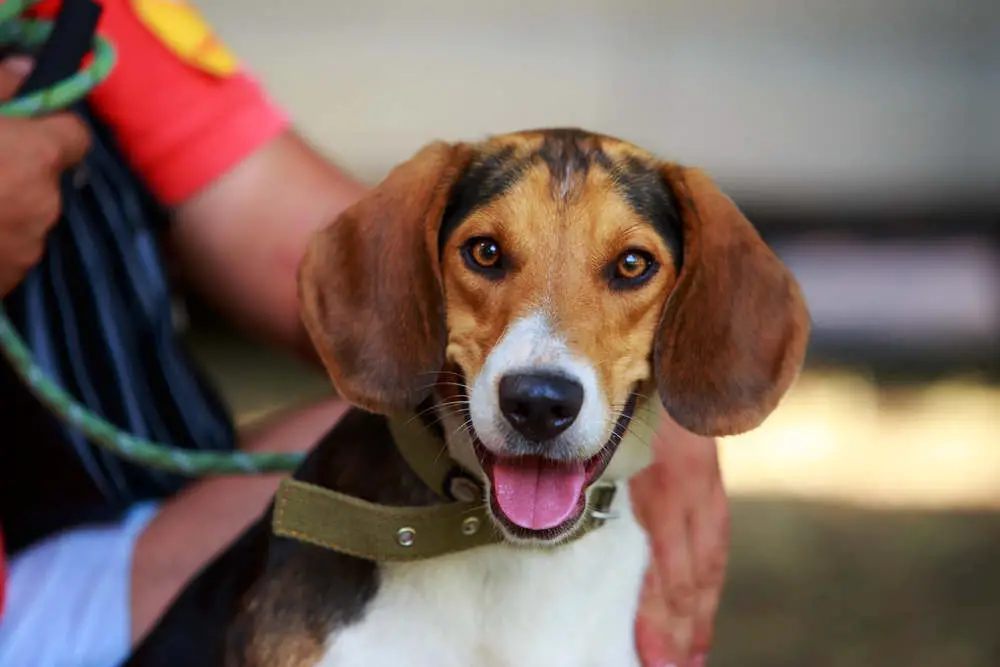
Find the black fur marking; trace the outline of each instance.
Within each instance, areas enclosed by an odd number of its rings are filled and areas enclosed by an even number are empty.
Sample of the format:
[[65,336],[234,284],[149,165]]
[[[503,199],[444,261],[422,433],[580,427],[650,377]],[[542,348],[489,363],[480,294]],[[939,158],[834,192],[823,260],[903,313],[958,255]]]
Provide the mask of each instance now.
[[508,192],[537,160],[543,161],[551,174],[553,194],[565,200],[574,194],[574,184],[583,183],[589,170],[595,165],[611,174],[623,196],[636,213],[652,224],[670,248],[678,272],[683,264],[682,222],[673,194],[656,167],[636,157],[613,160],[601,149],[601,136],[573,127],[525,132],[540,135],[543,141],[537,152],[520,156],[516,155],[514,146],[507,146],[492,154],[482,156],[473,163],[456,185],[450,201],[444,213],[438,240],[440,251],[457,228],[470,214]]
[[619,189],[632,209],[643,218],[651,223],[666,243],[672,254],[676,270],[679,272],[683,264],[683,246],[682,233],[683,225],[674,194],[665,181],[658,169],[635,157],[628,157],[612,166],[611,172]]
[[[221,667],[228,665],[259,667],[280,663],[280,656],[296,655],[303,647],[322,646],[332,632],[360,620],[379,587],[379,570],[375,563],[272,535],[270,509],[228,549],[205,568],[183,592],[126,663],[124,667]],[[425,506],[440,503],[441,499],[421,482],[398,453],[384,417],[353,408],[315,448],[294,477],[381,504]]]
[[532,158],[516,157],[514,146],[507,146],[496,153],[482,156],[472,163],[454,187],[451,198],[444,212],[439,232],[438,243],[440,251],[455,230],[471,213],[504,194],[520,180],[531,164]]
[[564,189],[575,176],[586,177],[592,163],[598,162],[597,155],[604,156],[604,162],[608,162],[596,141],[594,136],[577,129],[570,128],[552,130],[546,133],[538,156],[546,163],[552,179],[554,190]]

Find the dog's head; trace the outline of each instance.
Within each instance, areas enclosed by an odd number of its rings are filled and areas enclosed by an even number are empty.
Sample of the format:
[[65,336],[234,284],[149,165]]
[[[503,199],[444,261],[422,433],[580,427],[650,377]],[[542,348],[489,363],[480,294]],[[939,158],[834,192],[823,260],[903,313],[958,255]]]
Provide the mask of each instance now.
[[701,171],[663,162],[626,142],[571,129],[506,134],[479,144],[432,143],[390,173],[375,190],[315,236],[302,266],[300,285],[304,321],[335,384],[345,398],[369,410],[389,414],[413,409],[435,391],[451,434],[451,456],[485,480],[494,517],[509,537],[556,540],[580,523],[585,490],[599,475],[627,476],[646,463],[646,451],[614,452],[637,404],[656,393],[671,417],[691,432],[716,437],[754,429],[774,409],[796,375],[805,352],[810,320],[795,280],[736,207]]

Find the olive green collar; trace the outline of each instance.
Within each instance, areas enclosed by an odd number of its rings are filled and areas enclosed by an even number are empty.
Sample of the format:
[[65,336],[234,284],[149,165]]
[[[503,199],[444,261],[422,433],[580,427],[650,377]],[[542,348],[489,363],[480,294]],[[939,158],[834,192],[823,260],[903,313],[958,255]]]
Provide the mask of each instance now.
[[[272,521],[274,534],[376,562],[393,562],[422,560],[506,541],[488,515],[478,482],[463,474],[449,455],[443,439],[432,434],[417,418],[409,417],[389,419],[389,427],[397,447],[406,462],[428,487],[448,502],[436,505],[411,507],[381,505],[291,478],[283,480],[276,495]],[[569,539],[574,541],[615,517],[611,509],[618,487],[613,483],[597,482],[587,490],[586,519]]]

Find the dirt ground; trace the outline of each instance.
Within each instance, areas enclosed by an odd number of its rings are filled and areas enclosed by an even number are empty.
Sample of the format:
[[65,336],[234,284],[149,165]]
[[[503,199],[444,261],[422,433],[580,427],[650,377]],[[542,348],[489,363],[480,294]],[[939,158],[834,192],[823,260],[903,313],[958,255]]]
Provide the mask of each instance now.
[[[723,468],[733,499],[733,542],[729,580],[718,623],[713,667],[1000,667],[1000,429],[1000,389],[968,380],[880,393],[860,375],[807,373],[779,411],[758,432],[722,443]],[[191,338],[197,352],[218,379],[242,423],[253,421],[275,408],[326,393],[328,385],[321,375],[219,332],[199,331]]]
[[736,498],[733,507],[734,534],[729,580],[717,625],[717,643],[712,665],[723,667],[877,667],[882,665],[918,667],[997,667],[1000,660],[1000,515],[988,511],[878,510],[799,501]]

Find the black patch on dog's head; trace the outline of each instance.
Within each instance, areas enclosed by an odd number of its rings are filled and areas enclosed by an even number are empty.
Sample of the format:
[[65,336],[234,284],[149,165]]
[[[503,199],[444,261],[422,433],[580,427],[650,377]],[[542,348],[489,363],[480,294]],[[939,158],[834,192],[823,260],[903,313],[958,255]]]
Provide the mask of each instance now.
[[521,136],[541,135],[541,143],[537,149],[527,153],[519,152],[516,144],[503,145],[493,152],[485,152],[475,159],[455,186],[452,197],[444,212],[438,238],[439,250],[443,248],[449,237],[468,216],[508,192],[527,172],[532,165],[540,161],[545,164],[551,176],[553,195],[564,200],[573,196],[578,185],[584,183],[589,170],[596,166],[612,175],[620,191],[634,211],[654,226],[671,249],[678,272],[681,268],[683,247],[681,218],[672,193],[660,174],[657,166],[637,156],[612,159],[602,148],[603,136],[575,128],[524,131]]
[[599,136],[576,128],[550,130],[544,133],[543,143],[538,152],[538,157],[545,162],[551,177],[551,187],[557,197],[566,200],[575,194],[574,184],[583,184],[592,165],[597,165],[610,172],[614,164],[601,148]]
[[668,186],[657,168],[636,157],[631,156],[614,164],[611,170],[621,192],[636,213],[651,223],[665,241],[672,254],[678,273],[683,265],[682,219],[673,192]]
[[505,146],[496,153],[481,155],[475,159],[455,186],[451,199],[445,209],[439,231],[438,241],[440,250],[460,223],[472,213],[505,193],[520,180],[531,163],[531,159],[517,156],[515,146]]

